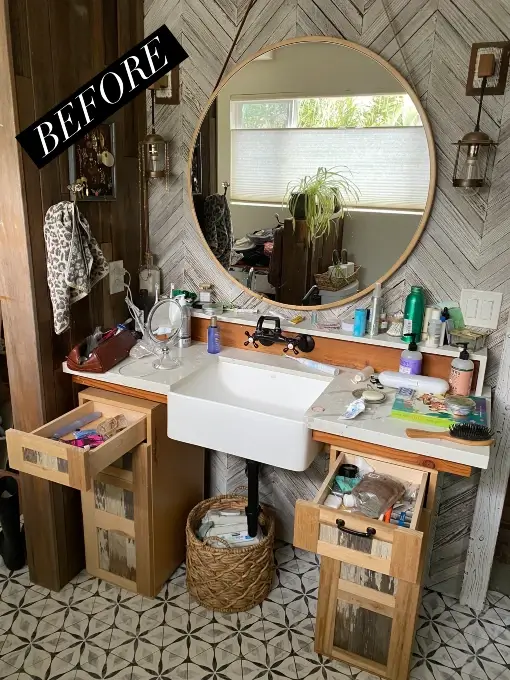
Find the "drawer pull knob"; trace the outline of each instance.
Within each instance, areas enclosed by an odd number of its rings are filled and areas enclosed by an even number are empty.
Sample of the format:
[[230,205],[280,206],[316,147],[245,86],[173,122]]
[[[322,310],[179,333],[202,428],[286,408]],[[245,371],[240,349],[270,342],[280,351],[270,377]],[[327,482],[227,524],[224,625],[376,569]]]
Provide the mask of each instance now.
[[376,529],[368,526],[366,532],[356,531],[356,530],[345,527],[345,521],[341,519],[337,519],[336,523],[339,530],[345,533],[359,537],[368,538],[373,538],[376,533]]

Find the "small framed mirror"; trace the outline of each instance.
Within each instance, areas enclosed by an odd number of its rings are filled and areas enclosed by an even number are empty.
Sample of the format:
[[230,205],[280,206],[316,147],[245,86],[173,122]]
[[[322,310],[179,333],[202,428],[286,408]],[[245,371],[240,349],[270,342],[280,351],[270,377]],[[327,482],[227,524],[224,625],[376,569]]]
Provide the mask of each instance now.
[[376,281],[386,281],[407,258],[418,241],[430,213],[436,180],[436,166],[431,128],[418,97],[409,84],[388,62],[366,48],[343,40],[326,37],[295,38],[264,49],[232,70],[211,98],[195,132],[189,162],[189,196],[195,211],[196,225],[210,258],[247,293],[284,308],[329,308],[348,303],[370,292]]

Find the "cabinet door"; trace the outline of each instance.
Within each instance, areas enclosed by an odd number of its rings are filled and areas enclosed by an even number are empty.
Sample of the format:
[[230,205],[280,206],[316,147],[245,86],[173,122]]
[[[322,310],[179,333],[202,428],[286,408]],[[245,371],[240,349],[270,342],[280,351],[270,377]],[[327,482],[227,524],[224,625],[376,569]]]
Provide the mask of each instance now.
[[366,569],[329,558],[323,557],[321,563],[315,646],[317,652],[343,661],[377,675],[395,680],[407,680],[420,592],[420,586]]

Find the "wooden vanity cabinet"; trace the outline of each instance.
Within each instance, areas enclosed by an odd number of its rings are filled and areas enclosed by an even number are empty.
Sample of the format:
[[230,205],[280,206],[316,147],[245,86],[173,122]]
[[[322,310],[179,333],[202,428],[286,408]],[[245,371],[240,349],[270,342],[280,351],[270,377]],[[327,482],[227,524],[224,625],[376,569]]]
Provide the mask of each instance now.
[[[204,449],[167,438],[167,405],[90,387],[78,393],[79,407],[31,433],[7,430],[9,462],[11,466],[26,473],[79,489],[81,493],[87,571],[93,575],[132,591],[149,596],[156,596],[167,579],[185,558],[185,527],[188,513],[204,496]],[[99,411],[103,418],[121,414],[126,417],[127,427],[97,448],[87,451],[50,438],[53,433],[84,415]]]
[[[313,501],[298,500],[295,513],[294,546],[321,554],[319,592],[314,649],[319,653],[348,663],[390,680],[407,680],[421,590],[422,575],[427,549],[430,520],[434,502],[437,473],[416,466],[391,462],[382,458],[339,448],[333,450],[336,460]],[[344,462],[353,462],[355,455],[360,455],[378,472],[418,485],[416,505],[410,527],[406,528],[325,506],[324,502],[331,489],[339,466]],[[347,533],[344,529],[366,534],[369,527],[376,533],[368,537]],[[343,528],[338,528],[337,520],[343,521]]]

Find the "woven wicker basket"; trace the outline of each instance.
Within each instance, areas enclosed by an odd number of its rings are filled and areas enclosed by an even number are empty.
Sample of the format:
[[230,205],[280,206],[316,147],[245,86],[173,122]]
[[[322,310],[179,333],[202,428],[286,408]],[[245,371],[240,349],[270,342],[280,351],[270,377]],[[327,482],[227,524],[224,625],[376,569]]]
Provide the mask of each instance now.
[[340,290],[357,279],[358,272],[360,268],[359,266],[355,266],[354,274],[348,277],[340,276],[336,276],[328,271],[322,274],[315,274],[314,276],[316,284],[320,289],[328,291],[336,291]]
[[203,501],[194,507],[188,517],[186,528],[187,551],[186,556],[188,590],[202,605],[208,609],[229,613],[247,611],[264,600],[270,592],[274,568],[274,559],[273,552],[275,527],[273,518],[263,508],[259,520],[265,532],[265,536],[258,544],[240,548],[219,548],[211,546],[208,538],[202,542],[196,538],[195,532],[208,509],[244,509],[247,503],[246,497],[239,495],[221,495]]

